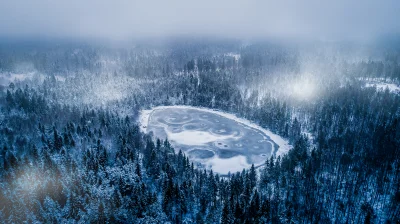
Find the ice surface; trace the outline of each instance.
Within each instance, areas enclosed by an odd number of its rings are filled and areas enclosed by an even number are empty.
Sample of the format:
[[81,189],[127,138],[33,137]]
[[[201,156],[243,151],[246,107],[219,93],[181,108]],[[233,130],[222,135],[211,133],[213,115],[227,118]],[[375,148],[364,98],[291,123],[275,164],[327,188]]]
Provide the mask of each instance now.
[[209,109],[185,106],[165,106],[153,108],[152,110],[145,110],[141,112],[140,121],[142,131],[147,132],[151,131],[159,138],[168,138],[177,151],[181,150],[192,159],[196,163],[206,168],[212,168],[216,173],[225,174],[232,172],[240,171],[244,168],[249,168],[253,162],[256,166],[264,163],[265,159],[274,154],[279,155],[288,151],[290,147],[288,143],[280,137],[261,127],[246,120],[238,118],[234,115]]

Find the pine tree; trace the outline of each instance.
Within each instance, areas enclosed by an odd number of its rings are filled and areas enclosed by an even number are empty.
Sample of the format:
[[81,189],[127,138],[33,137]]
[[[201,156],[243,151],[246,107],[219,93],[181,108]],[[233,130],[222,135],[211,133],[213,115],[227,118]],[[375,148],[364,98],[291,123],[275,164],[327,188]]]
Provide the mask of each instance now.
[[220,223],[223,224],[228,224],[232,223],[231,210],[230,212],[229,203],[227,202],[225,202],[223,206],[223,207]]
[[135,172],[136,174],[139,178],[141,181],[142,175],[142,173],[139,161],[137,161],[136,164]]
[[10,91],[8,90],[7,89],[6,101],[9,107],[13,107],[14,105],[14,100],[12,95]]
[[104,206],[102,202],[100,202],[100,204],[98,208],[98,214],[97,223],[101,224],[106,223],[106,215],[104,210]]
[[257,180],[257,176],[256,171],[253,163],[252,165],[249,172],[250,188],[252,189],[256,186]]
[[54,148],[57,152],[60,151],[63,145],[63,140],[61,136],[59,136],[57,131],[55,127],[53,127],[53,142]]

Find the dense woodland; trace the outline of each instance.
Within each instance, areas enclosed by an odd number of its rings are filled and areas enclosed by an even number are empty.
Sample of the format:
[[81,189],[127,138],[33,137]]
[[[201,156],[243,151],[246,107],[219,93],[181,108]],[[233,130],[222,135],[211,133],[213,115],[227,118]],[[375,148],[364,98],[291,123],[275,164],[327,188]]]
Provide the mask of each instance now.
[[[293,45],[278,43],[243,43],[239,41],[177,40],[166,43],[138,43],[133,47],[115,48],[81,43],[8,43],[0,45],[0,159],[0,220],[5,223],[38,222],[48,223],[67,222],[101,223],[396,223],[400,221],[400,93],[365,86],[365,82],[369,80],[400,84],[400,48],[377,45],[365,47],[335,44]],[[159,105],[188,105],[212,108],[235,114],[254,122],[289,140],[293,147],[285,156],[268,158],[264,166],[222,176],[210,170],[198,169],[185,154],[171,145],[167,139],[159,139],[151,133],[141,133],[137,118],[139,110]],[[317,84],[315,97],[300,99],[286,92],[289,82],[303,78],[312,79]],[[15,74],[33,74],[34,79],[8,80]]]

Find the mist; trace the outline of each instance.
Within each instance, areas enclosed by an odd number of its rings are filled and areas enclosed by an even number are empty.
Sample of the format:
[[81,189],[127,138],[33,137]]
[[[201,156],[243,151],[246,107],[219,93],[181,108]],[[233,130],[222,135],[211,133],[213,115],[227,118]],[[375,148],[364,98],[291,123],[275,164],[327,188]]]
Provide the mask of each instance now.
[[144,1],[129,1],[125,0],[109,1],[104,0],[92,1],[81,1],[77,0],[63,1],[39,0],[35,1],[23,0],[1,1],[0,6],[0,36],[27,38],[31,37],[84,38],[95,38],[111,40],[125,40],[137,38],[180,36],[199,36],[249,38],[262,38],[266,37],[298,39],[334,40],[369,40],[382,36],[400,33],[400,2],[393,0],[382,1],[368,0],[347,1],[343,0],[324,2],[315,0],[305,1],[247,1],[231,0],[213,1],[209,0],[201,1],[185,1],[181,0],[161,1],[156,0]]

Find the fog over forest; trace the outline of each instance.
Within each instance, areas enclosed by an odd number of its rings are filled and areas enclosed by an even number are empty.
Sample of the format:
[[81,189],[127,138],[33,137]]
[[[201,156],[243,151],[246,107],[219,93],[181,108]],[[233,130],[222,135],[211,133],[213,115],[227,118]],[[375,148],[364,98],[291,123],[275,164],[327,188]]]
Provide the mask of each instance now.
[[303,223],[400,223],[400,22],[400,2],[395,0],[315,1],[264,1],[252,0],[190,1],[176,0],[166,1],[88,0],[84,1],[14,0],[0,2],[0,223]]

